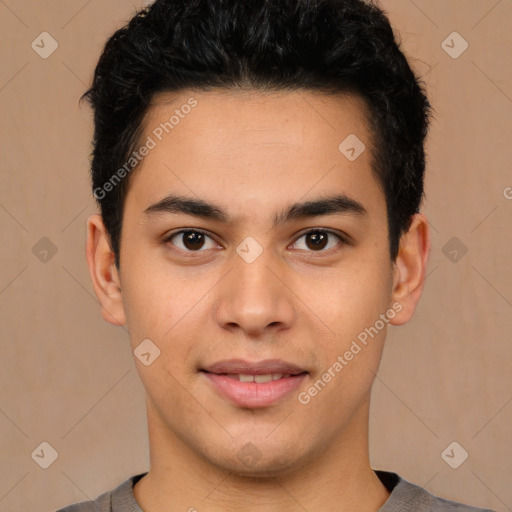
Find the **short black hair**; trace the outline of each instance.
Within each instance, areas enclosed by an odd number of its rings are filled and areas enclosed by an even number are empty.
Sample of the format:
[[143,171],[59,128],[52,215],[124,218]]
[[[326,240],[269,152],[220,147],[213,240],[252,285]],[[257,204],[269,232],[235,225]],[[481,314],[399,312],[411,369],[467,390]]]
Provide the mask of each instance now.
[[400,237],[410,226],[412,216],[418,212],[423,198],[425,159],[424,145],[432,110],[421,81],[411,69],[384,11],[373,2],[358,0],[158,0],[135,15],[128,24],[114,33],[107,42],[95,70],[92,86],[84,95],[94,110],[94,135],[91,168],[93,192],[98,202],[118,269],[120,265],[120,241],[124,201],[130,176],[111,184],[114,173],[125,165],[139,142],[145,115],[156,93],[189,90],[207,91],[214,88],[265,91],[317,91],[329,94],[354,94],[363,98],[367,107],[367,119],[372,139],[372,169],[385,195],[387,207],[390,257],[394,261],[398,253]]

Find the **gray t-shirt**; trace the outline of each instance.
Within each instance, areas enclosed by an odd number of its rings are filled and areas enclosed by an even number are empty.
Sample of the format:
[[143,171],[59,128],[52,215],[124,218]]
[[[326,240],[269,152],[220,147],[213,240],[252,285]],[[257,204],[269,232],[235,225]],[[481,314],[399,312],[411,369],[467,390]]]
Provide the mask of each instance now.
[[[391,494],[386,502],[377,512],[495,512],[489,509],[477,508],[436,497],[424,489],[406,480],[395,473],[378,470],[373,470]],[[133,492],[133,485],[147,473],[141,473],[126,480],[113,490],[101,495],[93,501],[88,501],[74,504],[58,510],[55,512],[144,512],[135,500]]]

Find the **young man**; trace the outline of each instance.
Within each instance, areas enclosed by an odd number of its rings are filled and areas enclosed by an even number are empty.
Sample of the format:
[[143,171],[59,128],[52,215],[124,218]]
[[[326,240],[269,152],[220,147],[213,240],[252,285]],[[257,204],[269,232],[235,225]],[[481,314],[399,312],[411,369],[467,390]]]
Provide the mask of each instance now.
[[88,219],[87,261],[105,321],[127,326],[137,368],[146,390],[151,471],[134,476],[94,501],[70,506],[61,511],[175,511],[224,512],[287,511],[362,512],[482,510],[438,498],[391,472],[373,470],[369,464],[368,427],[371,388],[381,359],[387,326],[405,324],[412,316],[422,291],[430,244],[427,220],[418,210],[423,196],[424,144],[431,107],[397,44],[386,16],[376,6],[361,0],[158,0],[108,40],[87,96],[96,114],[92,169],[93,189],[102,211]]

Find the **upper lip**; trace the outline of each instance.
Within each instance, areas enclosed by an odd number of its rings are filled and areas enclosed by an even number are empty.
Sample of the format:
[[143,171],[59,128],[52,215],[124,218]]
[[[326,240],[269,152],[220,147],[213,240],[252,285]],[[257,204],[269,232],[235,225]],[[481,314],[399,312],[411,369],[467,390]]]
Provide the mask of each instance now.
[[256,375],[277,374],[279,373],[293,375],[297,375],[303,373],[307,373],[307,371],[294,364],[278,359],[270,359],[254,362],[238,359],[231,359],[229,360],[222,360],[202,369],[204,371],[216,374],[237,374]]

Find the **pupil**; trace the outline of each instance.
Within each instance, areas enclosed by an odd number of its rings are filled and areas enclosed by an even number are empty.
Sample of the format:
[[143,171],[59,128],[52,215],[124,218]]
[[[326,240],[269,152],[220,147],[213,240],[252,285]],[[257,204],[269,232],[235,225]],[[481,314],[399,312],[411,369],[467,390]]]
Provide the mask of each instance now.
[[188,231],[184,233],[184,245],[189,249],[197,249],[201,248],[204,242],[204,237],[203,233],[192,231]]
[[308,241],[312,241],[313,245],[311,246],[308,245],[309,248],[316,249],[322,249],[326,246],[327,242],[327,235],[326,233],[318,232],[312,232],[314,233],[310,233],[306,236]]

